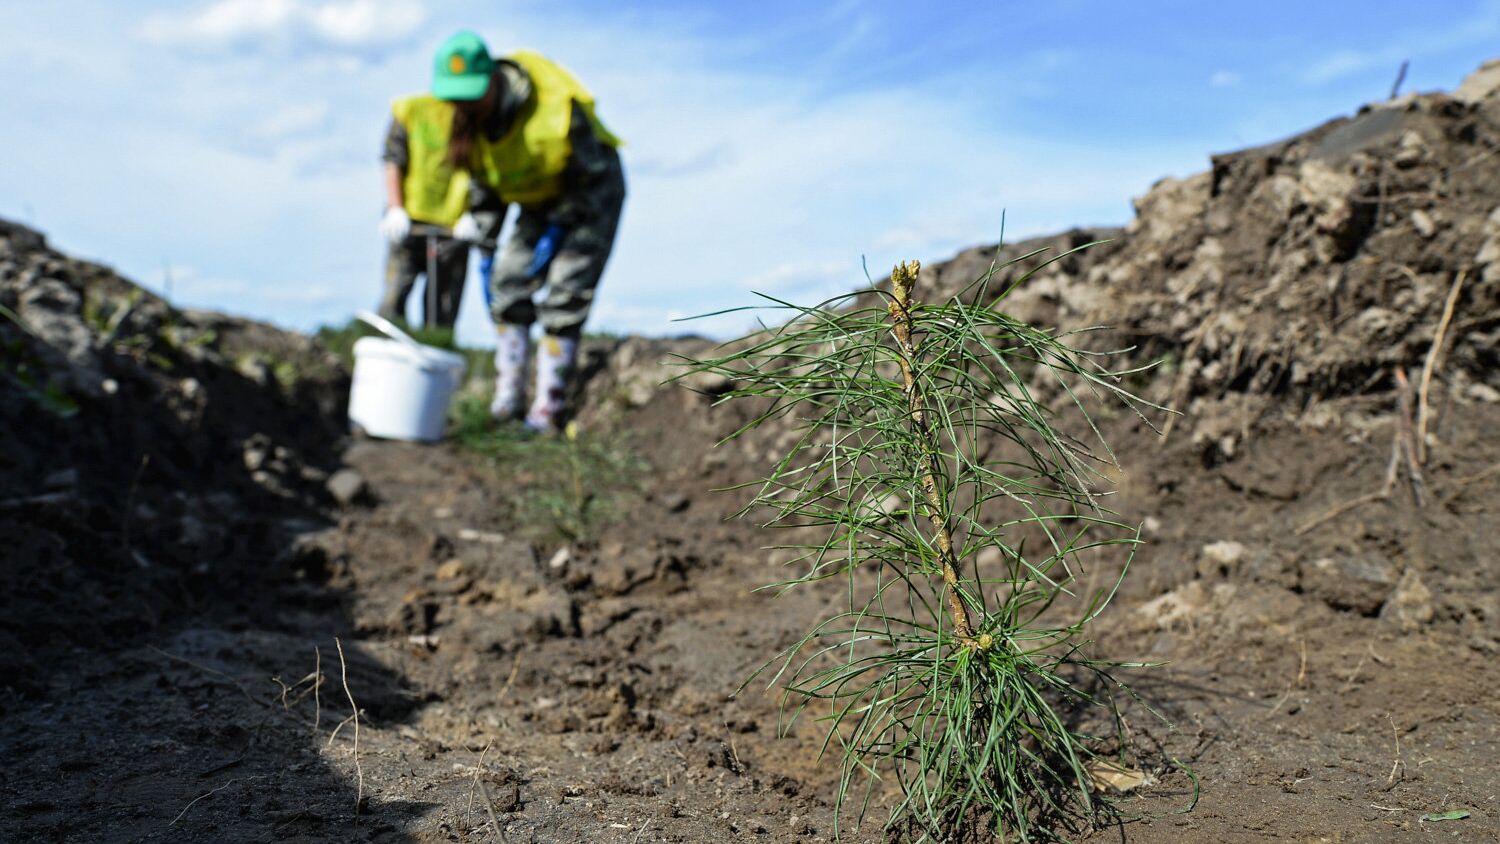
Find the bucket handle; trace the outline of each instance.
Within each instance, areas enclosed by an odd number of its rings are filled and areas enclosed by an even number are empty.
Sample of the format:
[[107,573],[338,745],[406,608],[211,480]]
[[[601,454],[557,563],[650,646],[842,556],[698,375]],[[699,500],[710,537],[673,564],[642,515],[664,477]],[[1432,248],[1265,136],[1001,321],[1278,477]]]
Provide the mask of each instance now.
[[428,348],[411,337],[390,321],[368,310],[360,310],[355,313],[356,318],[373,327],[389,337],[409,347],[425,357]]

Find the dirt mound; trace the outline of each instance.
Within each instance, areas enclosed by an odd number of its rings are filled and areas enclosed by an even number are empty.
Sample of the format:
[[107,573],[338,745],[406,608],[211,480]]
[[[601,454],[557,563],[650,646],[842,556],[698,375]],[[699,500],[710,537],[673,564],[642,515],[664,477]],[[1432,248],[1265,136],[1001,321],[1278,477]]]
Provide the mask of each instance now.
[[[1119,365],[1161,364],[1140,387],[1146,397],[1187,412],[1188,427],[1208,423],[1230,404],[1247,425],[1272,409],[1300,412],[1321,399],[1389,392],[1396,366],[1420,373],[1460,274],[1442,362],[1450,396],[1460,402],[1500,400],[1500,131],[1500,95],[1492,62],[1451,94],[1411,95],[1371,106],[1288,140],[1212,158],[1212,169],[1184,179],[1164,179],[1136,203],[1137,217],[1124,229],[1085,229],[998,247],[979,247],[924,269],[920,287],[931,297],[957,294],[994,264],[1047,248],[1048,253],[997,274],[1002,285],[1048,258],[1096,241],[1107,241],[1047,265],[1006,300],[1003,307],[1020,318],[1066,332],[1107,325],[1090,345],[1100,349],[1129,347]],[[649,386],[673,372],[662,354],[650,341],[631,340],[611,364],[616,373],[601,384],[595,399],[638,407],[651,400]]]
[[287,535],[319,519],[329,501],[323,485],[335,465],[346,376],[337,362],[301,336],[221,315],[180,311],[101,265],[68,258],[48,248],[42,234],[0,220],[0,429],[7,447],[0,456],[0,529],[8,539],[2,570],[9,587],[0,601],[0,642],[6,683],[34,690],[45,680],[30,668],[69,646],[108,650],[130,644],[148,631],[179,625],[207,607],[233,615],[253,612],[258,584]]
[[[1197,770],[1206,791],[1198,812],[1164,827],[1131,830],[1141,840],[1237,840],[1262,836],[1388,838],[1418,831],[1420,811],[1463,806],[1475,820],[1452,831],[1471,840],[1488,840],[1497,828],[1493,774],[1475,775],[1500,719],[1490,700],[1500,689],[1487,665],[1500,650],[1500,548],[1493,530],[1500,477],[1500,236],[1500,63],[1491,63],[1453,92],[1402,97],[1275,144],[1213,157],[1209,171],[1162,181],[1137,202],[1137,217],[1124,229],[1077,230],[1003,246],[984,246],[923,269],[923,296],[956,295],[993,266],[1044,248],[1049,252],[998,272],[995,290],[1052,256],[1104,240],[1037,270],[1002,306],[1017,317],[1066,332],[1108,326],[1080,337],[1092,350],[1125,349],[1113,367],[1155,366],[1127,381],[1133,392],[1182,412],[1153,419],[1165,436],[1122,413],[1100,423],[1123,463],[1113,507],[1144,528],[1145,544],[1098,637],[1113,656],[1162,660],[1170,665],[1134,679],[1137,688],[1179,727],[1164,735],[1141,717],[1131,724]],[[748,418],[743,406],[709,407],[729,383],[701,377],[687,389],[649,389],[677,372],[675,355],[702,356],[705,342],[631,340],[622,342],[589,385],[585,422],[673,433],[644,442],[665,484],[698,490],[741,483],[762,475],[798,434],[777,425],[706,452]],[[1167,813],[1189,785],[1162,768],[1163,782],[1145,803]],[[1038,377],[1035,395],[1056,393]]]
[[[1188,424],[1203,424],[1228,404],[1249,423],[1267,411],[1300,413],[1319,400],[1389,391],[1397,367],[1420,373],[1444,316],[1450,293],[1455,295],[1445,332],[1444,373],[1452,400],[1491,402],[1500,397],[1500,173],[1494,156],[1500,145],[1500,95],[1475,81],[1454,95],[1411,96],[1365,108],[1358,114],[1275,144],[1214,157],[1212,169],[1186,179],[1161,181],[1137,203],[1138,217],[1122,232],[1097,232],[1115,241],[1044,270],[1005,304],[1017,315],[1065,330],[1108,325],[1096,348],[1130,346],[1129,364],[1165,363],[1146,388],[1148,397],[1188,412]],[[990,256],[974,251],[936,270],[939,287],[967,282]],[[1097,233],[1083,232],[1051,245],[1073,246]],[[1040,244],[1031,242],[1004,250],[1015,255]]]

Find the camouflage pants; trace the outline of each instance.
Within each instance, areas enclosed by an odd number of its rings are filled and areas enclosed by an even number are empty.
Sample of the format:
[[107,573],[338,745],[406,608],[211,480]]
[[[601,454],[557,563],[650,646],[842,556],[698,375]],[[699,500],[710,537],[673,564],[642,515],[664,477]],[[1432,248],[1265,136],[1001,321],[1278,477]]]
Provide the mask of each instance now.
[[[427,277],[422,301],[423,327],[453,327],[456,322],[466,276],[469,253],[468,244],[446,237],[437,237],[435,245],[437,249],[436,281]],[[387,257],[384,292],[379,309],[380,315],[388,319],[405,319],[407,303],[419,275],[426,278],[428,271],[428,239],[427,235],[413,234],[398,244],[391,244]]]
[[[578,223],[564,229],[551,262],[538,276],[528,273],[537,243],[550,224],[549,207],[527,208],[523,206],[510,239],[502,247],[491,278],[491,314],[494,322],[528,326],[539,319],[548,335],[579,337],[594,299],[595,291],[613,247],[625,194],[623,175],[616,158],[614,168],[587,203],[593,210]],[[532,297],[545,286],[540,303]]]

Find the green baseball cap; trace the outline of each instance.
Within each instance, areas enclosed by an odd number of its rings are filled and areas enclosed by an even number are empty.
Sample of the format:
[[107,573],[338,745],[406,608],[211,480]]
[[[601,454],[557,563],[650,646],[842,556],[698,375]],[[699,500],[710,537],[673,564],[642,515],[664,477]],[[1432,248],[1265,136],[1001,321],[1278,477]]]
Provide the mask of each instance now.
[[465,30],[457,33],[446,40],[438,50],[435,57],[432,96],[445,100],[477,100],[485,94],[496,65],[482,39],[472,31]]

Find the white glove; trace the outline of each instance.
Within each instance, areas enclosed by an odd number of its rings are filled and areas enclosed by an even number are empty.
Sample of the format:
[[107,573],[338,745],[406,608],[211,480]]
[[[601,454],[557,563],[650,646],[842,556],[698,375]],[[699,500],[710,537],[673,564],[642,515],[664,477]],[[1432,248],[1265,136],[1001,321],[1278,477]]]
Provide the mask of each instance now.
[[482,232],[478,222],[471,213],[465,213],[457,220],[452,229],[452,235],[455,239],[472,243],[476,243],[482,238]]
[[389,243],[398,244],[407,238],[411,230],[411,220],[404,208],[397,206],[388,207],[379,224],[379,232]]

